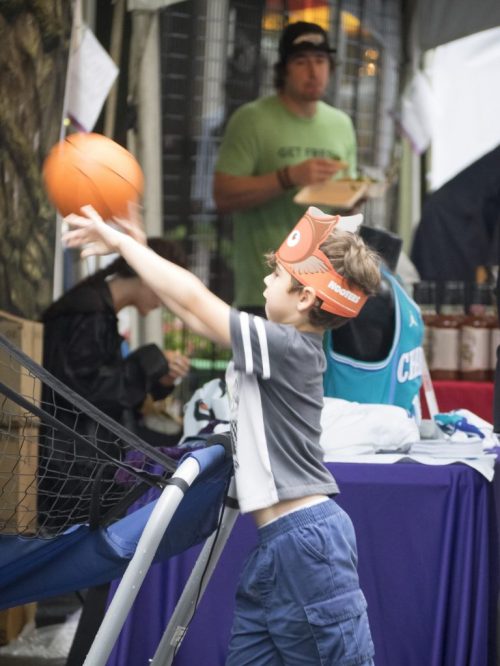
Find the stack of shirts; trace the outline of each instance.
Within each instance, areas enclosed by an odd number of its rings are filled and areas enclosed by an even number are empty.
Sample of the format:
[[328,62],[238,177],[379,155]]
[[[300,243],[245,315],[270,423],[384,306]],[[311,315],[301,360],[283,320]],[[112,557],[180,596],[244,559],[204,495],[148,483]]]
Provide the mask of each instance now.
[[469,438],[464,441],[459,441],[448,439],[433,439],[421,440],[413,444],[410,449],[410,454],[421,455],[430,455],[435,457],[452,458],[475,458],[483,455],[483,441],[479,438]]

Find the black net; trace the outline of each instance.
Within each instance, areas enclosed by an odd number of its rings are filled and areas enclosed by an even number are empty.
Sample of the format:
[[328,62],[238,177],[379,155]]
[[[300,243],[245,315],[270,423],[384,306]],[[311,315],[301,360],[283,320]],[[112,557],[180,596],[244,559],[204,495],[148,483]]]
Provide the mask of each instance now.
[[109,523],[123,514],[131,503],[138,501],[150,487],[162,487],[176,467],[175,461],[143,441],[68,388],[18,349],[4,336],[0,335],[0,532],[30,536],[54,537],[74,524],[89,523],[93,527]]

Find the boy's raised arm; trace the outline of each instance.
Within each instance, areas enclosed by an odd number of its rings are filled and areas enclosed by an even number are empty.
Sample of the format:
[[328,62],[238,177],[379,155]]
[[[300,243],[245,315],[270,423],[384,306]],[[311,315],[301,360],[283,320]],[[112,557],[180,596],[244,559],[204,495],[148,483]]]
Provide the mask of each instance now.
[[82,257],[107,254],[116,252],[122,255],[127,262],[147,285],[152,288],[162,301],[194,331],[209,338],[219,344],[230,347],[229,306],[206,287],[197,276],[181,267],[159,256],[149,248],[139,243],[130,236],[120,232],[104,222],[94,210],[89,207],[83,207],[86,217],[73,214],[65,217],[65,221],[72,229],[63,234],[63,241],[67,247],[76,247],[85,246],[81,253]]

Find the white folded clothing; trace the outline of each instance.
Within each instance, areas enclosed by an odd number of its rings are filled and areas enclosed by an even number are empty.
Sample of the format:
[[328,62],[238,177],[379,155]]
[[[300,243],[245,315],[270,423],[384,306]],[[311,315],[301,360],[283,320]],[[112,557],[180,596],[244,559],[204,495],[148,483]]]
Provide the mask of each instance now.
[[350,448],[353,453],[363,447],[369,445],[373,451],[383,450],[397,452],[408,448],[408,445],[420,439],[419,429],[415,421],[404,408],[390,405],[358,403],[335,398],[324,398],[324,405],[321,418],[322,433],[320,441],[326,455],[342,450],[347,453]]
[[[481,431],[484,436],[482,443],[483,449],[487,449],[499,446],[497,437],[493,430],[493,425],[467,409],[457,409],[452,412],[466,418],[469,423],[477,427]],[[454,440],[454,435],[450,438]]]
[[410,453],[418,455],[428,455],[436,457],[455,458],[476,458],[483,455],[483,441],[479,438],[469,438],[465,440],[452,440],[454,438],[434,440],[422,440],[411,445]]

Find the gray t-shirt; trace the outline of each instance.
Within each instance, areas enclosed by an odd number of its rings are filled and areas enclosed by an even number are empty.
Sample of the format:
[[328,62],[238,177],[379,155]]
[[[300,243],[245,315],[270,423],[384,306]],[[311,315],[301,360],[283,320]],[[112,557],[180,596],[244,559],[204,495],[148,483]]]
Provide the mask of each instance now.
[[321,336],[313,333],[301,333],[292,326],[278,324],[232,309],[230,319],[233,359],[226,374],[231,407],[236,488],[241,512],[246,513],[271,506],[282,500],[294,499],[316,494],[338,494],[338,486],[323,462],[323,453],[319,441],[321,431],[320,420],[323,403],[322,377],[325,367]]

